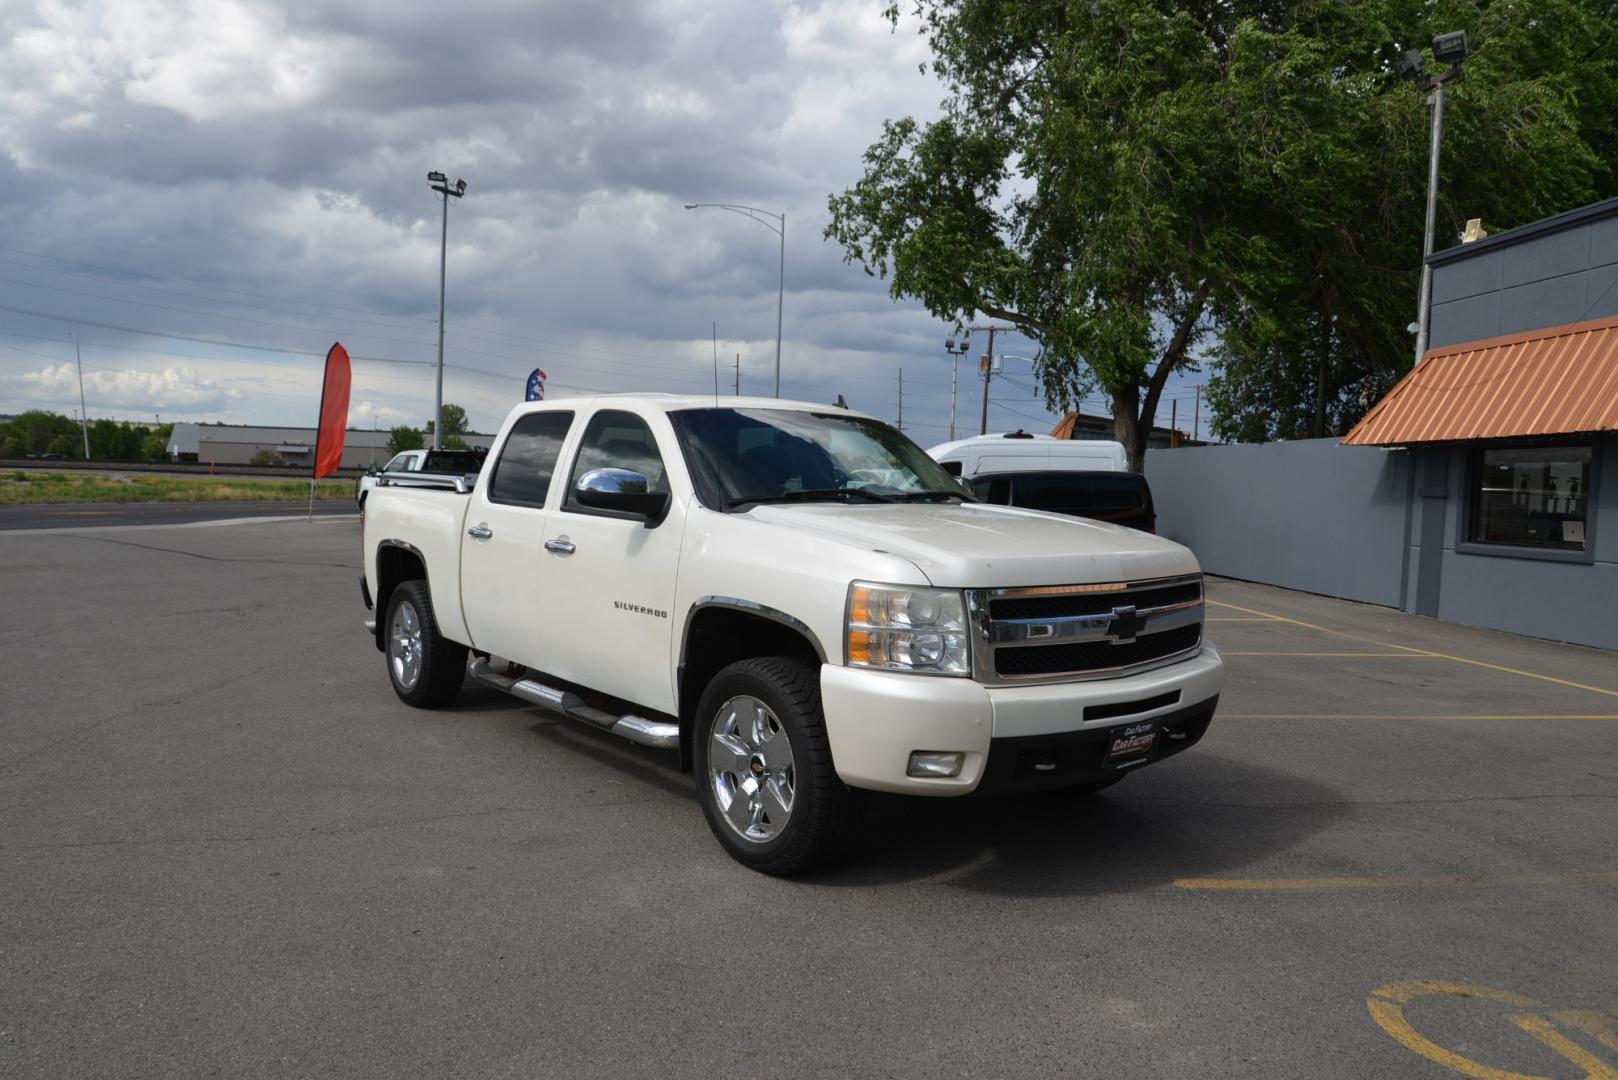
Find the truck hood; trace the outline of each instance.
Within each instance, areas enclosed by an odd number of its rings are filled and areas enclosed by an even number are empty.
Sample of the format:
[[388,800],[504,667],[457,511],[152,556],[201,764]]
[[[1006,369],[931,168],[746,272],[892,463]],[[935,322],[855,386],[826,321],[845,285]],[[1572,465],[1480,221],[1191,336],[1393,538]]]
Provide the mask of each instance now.
[[1015,587],[1136,580],[1198,572],[1198,563],[1188,548],[1158,536],[1099,521],[989,504],[879,504],[853,505],[816,503],[803,505],[761,505],[748,512],[760,522],[812,533],[871,551],[901,557],[915,564],[935,586],[966,588]]

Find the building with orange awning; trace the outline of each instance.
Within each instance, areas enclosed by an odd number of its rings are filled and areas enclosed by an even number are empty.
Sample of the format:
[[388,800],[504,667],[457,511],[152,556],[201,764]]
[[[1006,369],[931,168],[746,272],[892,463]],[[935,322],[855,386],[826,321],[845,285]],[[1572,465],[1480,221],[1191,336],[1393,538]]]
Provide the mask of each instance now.
[[1394,448],[1411,455],[1405,610],[1507,630],[1618,649],[1618,198],[1433,254],[1432,346],[1421,360],[1342,440],[1344,445]]

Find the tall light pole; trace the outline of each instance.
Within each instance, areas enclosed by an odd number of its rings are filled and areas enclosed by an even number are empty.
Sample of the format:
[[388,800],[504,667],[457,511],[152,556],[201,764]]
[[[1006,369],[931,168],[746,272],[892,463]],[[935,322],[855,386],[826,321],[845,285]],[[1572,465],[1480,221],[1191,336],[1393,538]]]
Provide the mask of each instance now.
[[90,444],[88,435],[87,412],[85,401],[82,366],[82,359],[79,341],[73,331],[68,331],[69,336],[73,338],[75,346],[75,352],[81,401],[81,426],[83,435],[84,457],[87,462],[90,458]]
[[958,361],[970,348],[969,337],[961,340],[958,345],[954,338],[945,339],[946,352],[952,356],[952,376],[949,433],[949,438],[952,442],[956,436],[956,408],[958,377]]
[[782,315],[784,296],[784,251],[785,215],[784,211],[778,214],[753,207],[736,204],[683,204],[686,211],[701,208],[716,208],[736,213],[755,221],[778,234],[780,241],[777,333],[774,396],[780,398],[782,330]]
[[440,172],[429,172],[428,179],[430,188],[441,195],[443,203],[441,243],[440,305],[437,350],[437,371],[433,449],[443,449],[443,387],[445,304],[447,257],[447,210],[450,199],[463,197],[467,185],[464,179],[457,179],[454,185],[450,185],[445,174]]
[[1428,102],[1432,109],[1428,183],[1420,293],[1418,303],[1417,337],[1415,360],[1419,365],[1427,349],[1429,335],[1432,271],[1427,259],[1433,253],[1442,129],[1446,83],[1461,77],[1461,64],[1470,51],[1466,31],[1456,31],[1437,35],[1432,42],[1435,57],[1439,62],[1450,64],[1448,70],[1429,77],[1420,50],[1406,50],[1394,67],[1399,77],[1421,83],[1430,93]]

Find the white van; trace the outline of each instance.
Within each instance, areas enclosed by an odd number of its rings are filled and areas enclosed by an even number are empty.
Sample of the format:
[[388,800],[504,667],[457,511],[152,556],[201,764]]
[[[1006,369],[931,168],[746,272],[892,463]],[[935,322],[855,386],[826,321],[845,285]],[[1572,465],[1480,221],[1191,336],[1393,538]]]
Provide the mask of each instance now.
[[1017,431],[1011,433],[982,435],[940,444],[929,449],[928,454],[952,473],[967,479],[992,474],[1055,471],[1128,471],[1127,454],[1121,442],[1100,440],[1069,440]]

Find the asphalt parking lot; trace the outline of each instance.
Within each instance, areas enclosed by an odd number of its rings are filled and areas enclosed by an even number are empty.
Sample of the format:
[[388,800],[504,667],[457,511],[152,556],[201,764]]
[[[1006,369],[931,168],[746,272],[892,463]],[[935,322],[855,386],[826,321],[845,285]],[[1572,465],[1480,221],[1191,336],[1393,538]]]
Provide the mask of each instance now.
[[1219,717],[1200,746],[1091,799],[872,803],[856,854],[844,867],[798,882],[762,878],[729,861],[709,834],[672,756],[619,742],[477,688],[449,712],[415,712],[397,702],[360,620],[355,521],[0,533],[0,1077],[432,1077],[645,1076],[1618,1077],[1618,655],[1495,634],[1260,586],[1212,581],[1209,634],[1226,652],[1230,675]]

